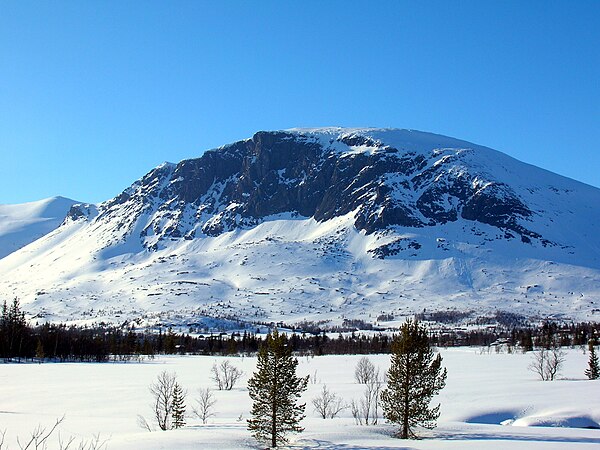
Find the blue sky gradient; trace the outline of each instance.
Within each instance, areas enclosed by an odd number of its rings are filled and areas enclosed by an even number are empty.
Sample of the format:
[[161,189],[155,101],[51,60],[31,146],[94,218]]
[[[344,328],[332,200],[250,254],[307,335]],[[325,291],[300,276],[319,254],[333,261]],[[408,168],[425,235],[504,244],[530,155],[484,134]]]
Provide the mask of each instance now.
[[124,1],[0,2],[0,203],[19,203],[59,195],[87,202],[107,201],[159,163],[197,157],[205,150],[251,136],[255,131],[310,126],[365,126],[411,128],[448,135],[497,149],[519,159],[600,188],[600,1],[377,1],[262,1],[256,2],[212,1]]

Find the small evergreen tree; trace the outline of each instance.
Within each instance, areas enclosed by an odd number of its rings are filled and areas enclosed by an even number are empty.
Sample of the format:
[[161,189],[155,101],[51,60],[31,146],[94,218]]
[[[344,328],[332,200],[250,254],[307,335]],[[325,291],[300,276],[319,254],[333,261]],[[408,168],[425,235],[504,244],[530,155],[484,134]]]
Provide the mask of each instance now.
[[185,394],[179,383],[175,382],[173,389],[172,402],[172,424],[173,428],[177,429],[185,426],[185,412],[186,408],[185,403]]
[[249,394],[253,402],[251,413],[252,418],[248,420],[248,428],[259,441],[270,441],[273,448],[279,444],[286,442],[286,433],[304,431],[298,424],[304,417],[305,404],[298,404],[297,401],[303,391],[305,391],[308,383],[308,377],[297,377],[296,370],[298,363],[297,359],[293,357],[285,335],[280,335],[276,329],[272,334],[270,332],[258,353],[257,370],[248,381]]
[[595,340],[589,340],[589,353],[588,368],[585,372],[585,375],[591,380],[595,380],[600,378],[600,363],[597,355],[595,351]]
[[429,404],[432,398],[436,394],[444,387],[447,374],[446,369],[442,369],[441,364],[442,359],[440,355],[435,356],[429,342],[426,328],[422,326],[416,321],[408,320],[402,325],[399,336],[395,337],[392,343],[391,365],[387,375],[387,388],[381,392],[382,406],[385,418],[389,421],[400,425],[400,438],[405,439],[417,437],[412,429],[417,425],[430,429],[435,427],[439,412],[440,405],[430,408]]
[[176,350],[176,336],[171,327],[169,327],[164,339],[164,350],[166,354],[174,354]]

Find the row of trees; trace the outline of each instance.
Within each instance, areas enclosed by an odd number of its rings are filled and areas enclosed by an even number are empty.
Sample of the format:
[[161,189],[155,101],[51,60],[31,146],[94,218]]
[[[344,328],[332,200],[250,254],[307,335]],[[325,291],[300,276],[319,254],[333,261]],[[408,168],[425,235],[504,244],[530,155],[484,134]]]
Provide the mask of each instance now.
[[[170,328],[156,332],[140,332],[129,326],[80,327],[46,323],[36,326],[29,325],[16,298],[11,305],[3,304],[0,319],[0,357],[6,361],[28,359],[65,361],[100,362],[112,359],[127,360],[143,355],[151,357],[157,354],[192,354],[215,355],[254,354],[258,351],[263,341],[259,336],[250,332],[226,335],[217,333],[209,336],[193,336],[175,333]],[[524,351],[531,351],[537,347],[585,345],[600,332],[600,323],[585,323],[564,325],[545,323],[539,327],[513,328],[500,328],[480,330],[440,329],[429,332],[428,337],[433,346],[456,346],[461,345],[488,346],[501,341],[510,348],[518,348]],[[298,330],[289,336],[288,345],[297,354],[325,355],[330,354],[371,354],[390,353],[392,349],[392,339],[388,334],[382,333],[367,335],[355,333],[330,337],[323,333],[311,334]]]

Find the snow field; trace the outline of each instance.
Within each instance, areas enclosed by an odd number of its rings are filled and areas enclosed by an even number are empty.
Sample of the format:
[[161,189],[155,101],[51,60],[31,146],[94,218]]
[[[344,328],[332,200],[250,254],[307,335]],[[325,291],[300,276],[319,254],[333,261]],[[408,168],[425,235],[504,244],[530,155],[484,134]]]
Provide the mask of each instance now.
[[[417,441],[403,441],[390,437],[395,428],[381,420],[378,426],[356,426],[349,410],[343,411],[338,418],[323,420],[313,411],[311,399],[318,395],[324,385],[348,402],[361,396],[364,388],[354,382],[354,367],[361,356],[299,357],[299,374],[312,376],[303,399],[307,404],[304,434],[291,436],[290,448],[303,449],[484,449],[560,449],[599,448],[600,429],[573,428],[596,426],[600,423],[600,382],[584,380],[583,372],[587,366],[587,356],[579,349],[568,350],[565,368],[558,381],[540,382],[527,368],[532,359],[530,354],[483,354],[476,348],[441,349],[443,364],[448,370],[447,386],[435,400],[443,404],[437,429],[421,433],[424,439]],[[251,405],[246,386],[247,379],[255,369],[255,357],[232,357],[228,359],[245,372],[241,382],[231,391],[212,391],[217,399],[215,414],[204,426],[199,419],[189,417],[185,429],[147,433],[137,425],[137,415],[142,415],[150,422],[152,418],[151,400],[148,387],[162,370],[177,373],[179,381],[187,390],[187,411],[191,412],[198,387],[214,387],[210,377],[211,365],[224,357],[170,356],[140,363],[72,364],[3,364],[0,369],[0,430],[6,430],[8,448],[17,448],[15,436],[26,437],[38,425],[50,427],[56,419],[66,415],[59,429],[61,437],[75,436],[79,439],[89,439],[97,433],[108,440],[107,448],[111,450],[156,449],[217,449],[262,448],[245,429]],[[389,355],[368,356],[383,373],[389,366]]]

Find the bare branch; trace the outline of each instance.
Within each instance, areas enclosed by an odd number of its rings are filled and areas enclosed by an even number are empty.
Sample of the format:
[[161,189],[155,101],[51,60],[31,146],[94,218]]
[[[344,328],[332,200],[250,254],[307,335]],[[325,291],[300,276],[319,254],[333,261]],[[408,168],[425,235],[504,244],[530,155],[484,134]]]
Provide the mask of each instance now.
[[137,415],[137,423],[139,427],[148,431],[151,432],[153,431],[150,425],[145,418],[145,417],[141,415]]
[[197,406],[191,410],[197,417],[201,419],[203,424],[206,424],[208,418],[215,415],[213,407],[216,403],[216,399],[209,388],[202,388],[198,390],[199,396],[196,400]]
[[211,370],[212,374],[212,378],[215,382],[219,390],[231,390],[239,380],[243,374],[243,371],[242,371],[228,361],[224,360],[218,365],[214,363]]
[[551,381],[555,380],[561,370],[565,360],[565,353],[558,346],[554,346],[549,349],[541,348],[537,351],[533,353],[533,360],[529,366],[529,369],[536,374],[543,381]]
[[60,450],[68,450],[71,444],[74,442],[76,438],[73,436],[69,437],[66,442],[63,442],[62,438],[59,433],[58,439],[59,447]]
[[358,384],[366,384],[370,381],[374,379],[376,370],[372,362],[366,357],[362,357],[358,362],[355,369],[355,378]]
[[350,405],[352,414],[357,424],[374,425],[378,423],[379,415],[379,399],[383,383],[379,371],[374,369],[373,373],[369,376],[369,380],[365,385],[365,390],[362,397],[357,402],[353,400]]
[[[57,419],[53,426],[49,429],[43,428],[39,425],[32,431],[29,440],[22,443],[18,435],[16,439],[19,449],[24,450],[48,450],[49,439],[64,420],[65,416],[60,417],[62,418]],[[82,440],[77,446],[77,450],[102,450],[106,445],[108,440],[101,441],[99,433],[90,441],[86,441]],[[58,432],[57,443],[57,450],[69,450],[76,441],[76,437],[72,436],[65,439]],[[6,430],[0,432],[0,450],[4,449],[5,438]]]
[[329,391],[326,385],[324,385],[319,396],[311,400],[316,412],[324,419],[329,418],[335,418],[340,412],[349,407],[336,394]]
[[156,382],[151,385],[149,389],[154,398],[154,402],[152,406],[156,422],[161,430],[166,430],[170,429],[170,423],[173,406],[173,392],[176,382],[176,374],[163,371],[158,376]]
[[64,421],[65,417],[64,414],[61,418],[57,419],[55,423],[49,431],[46,431],[46,428],[42,428],[40,424],[31,434],[30,440],[26,444],[22,444],[17,436],[17,443],[21,450],[33,449],[38,450],[42,450],[46,448],[46,442],[49,437],[53,434],[56,428]]

